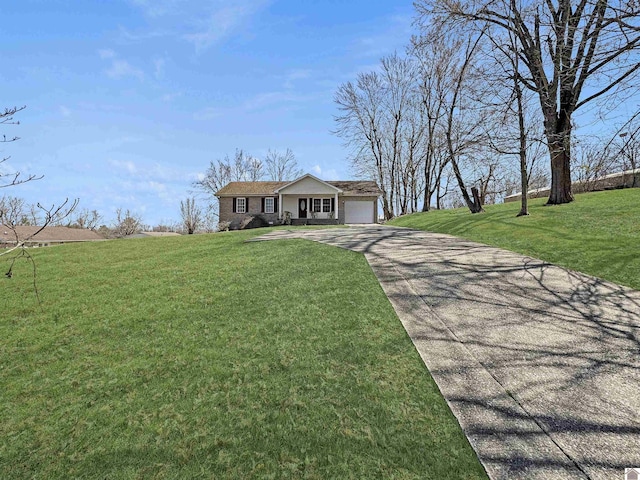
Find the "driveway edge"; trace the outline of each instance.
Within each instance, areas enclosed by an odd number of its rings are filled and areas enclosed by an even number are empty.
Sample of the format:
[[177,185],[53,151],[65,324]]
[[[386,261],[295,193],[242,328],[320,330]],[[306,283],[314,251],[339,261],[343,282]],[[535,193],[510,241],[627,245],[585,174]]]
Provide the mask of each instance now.
[[407,333],[490,478],[494,480],[509,480],[515,478],[569,480],[590,478],[564,452],[457,338],[447,326],[423,300],[394,264],[370,253],[365,253],[366,258]]

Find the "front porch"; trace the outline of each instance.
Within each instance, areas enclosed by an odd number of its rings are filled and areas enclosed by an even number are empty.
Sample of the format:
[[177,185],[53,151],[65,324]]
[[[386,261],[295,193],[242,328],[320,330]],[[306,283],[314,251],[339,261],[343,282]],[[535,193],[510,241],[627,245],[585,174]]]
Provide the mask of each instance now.
[[337,224],[340,218],[338,210],[339,200],[342,190],[310,175],[305,176],[274,191],[278,196],[278,215],[285,221],[289,218],[294,225],[330,225]]

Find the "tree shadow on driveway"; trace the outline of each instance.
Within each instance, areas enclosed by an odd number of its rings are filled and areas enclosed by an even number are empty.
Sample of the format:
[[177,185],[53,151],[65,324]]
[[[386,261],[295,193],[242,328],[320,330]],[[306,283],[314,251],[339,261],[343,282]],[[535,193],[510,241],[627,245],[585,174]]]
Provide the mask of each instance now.
[[492,478],[624,478],[624,469],[640,462],[640,292],[514,253],[445,235],[379,226],[373,227],[291,232],[292,235],[364,253],[424,361]]

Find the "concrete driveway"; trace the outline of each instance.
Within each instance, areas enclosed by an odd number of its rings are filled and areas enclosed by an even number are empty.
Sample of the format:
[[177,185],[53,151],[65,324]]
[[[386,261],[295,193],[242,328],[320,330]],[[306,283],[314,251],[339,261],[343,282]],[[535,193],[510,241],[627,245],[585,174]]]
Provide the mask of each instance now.
[[640,292],[500,249],[445,235],[381,226],[317,230],[280,230],[264,235],[257,240],[303,238],[364,253],[408,333],[491,478],[496,479],[624,479],[624,467],[640,467]]

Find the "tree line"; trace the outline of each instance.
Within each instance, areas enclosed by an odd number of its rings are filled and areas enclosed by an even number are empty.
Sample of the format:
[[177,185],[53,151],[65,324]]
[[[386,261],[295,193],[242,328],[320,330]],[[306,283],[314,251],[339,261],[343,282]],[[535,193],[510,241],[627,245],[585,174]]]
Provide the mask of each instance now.
[[417,32],[410,40],[404,55],[394,54],[382,58],[377,69],[358,74],[355,80],[340,85],[334,96],[338,111],[334,133],[343,139],[355,174],[376,180],[383,192],[382,205],[385,218],[432,208],[466,205],[473,214],[482,210],[482,206],[519,191],[523,192],[520,215],[528,214],[526,191],[551,184],[548,205],[572,202],[571,180],[636,166],[638,131],[637,114],[609,125],[604,120],[601,138],[581,139],[575,135],[575,113],[589,108],[593,118],[607,118],[621,102],[631,99],[637,92],[640,63],[640,5],[636,2],[578,1],[454,0],[420,0],[415,3]]
[[281,181],[294,180],[304,174],[303,170],[299,167],[294,152],[288,148],[283,152],[269,149],[263,159],[252,155],[241,149],[236,149],[235,154],[231,158],[228,154],[223,158],[212,160],[202,177],[193,182],[192,187],[198,192],[204,195],[208,202],[207,208],[199,211],[197,206],[189,208],[188,204],[182,205],[181,210],[185,212],[199,212],[206,211],[210,217],[218,218],[218,201],[214,194],[230,182],[247,181]]
[[[0,224],[10,227],[23,226],[61,226],[87,229],[98,232],[105,238],[121,238],[144,231],[161,232],[172,232],[188,234],[218,231],[218,211],[214,194],[221,188],[231,181],[289,180],[301,176],[303,172],[298,166],[294,153],[290,148],[282,152],[270,149],[263,160],[238,149],[233,157],[226,156],[221,159],[213,160],[202,177],[193,183],[194,193],[205,193],[207,203],[203,206],[193,195],[180,201],[180,221],[164,221],[154,226],[145,224],[141,215],[130,209],[120,208],[116,209],[114,218],[108,221],[96,210],[78,209],[79,200],[73,203],[73,208],[59,209],[55,214],[38,204],[29,204],[24,199],[7,195],[0,197]],[[40,178],[35,176],[21,178],[19,173],[14,174],[6,186],[19,184]],[[15,142],[16,137],[9,140]]]

